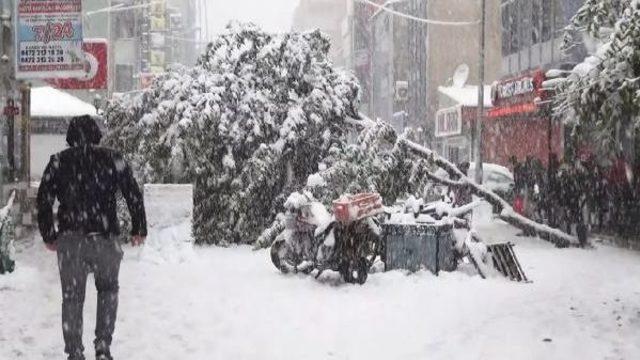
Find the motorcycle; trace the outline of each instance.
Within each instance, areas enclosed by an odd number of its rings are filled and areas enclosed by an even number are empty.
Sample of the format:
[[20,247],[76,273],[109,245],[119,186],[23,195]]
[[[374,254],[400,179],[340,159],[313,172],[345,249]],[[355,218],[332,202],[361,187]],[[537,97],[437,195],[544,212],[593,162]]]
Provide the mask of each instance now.
[[382,212],[382,202],[379,194],[361,194],[353,196],[347,196],[335,201],[333,205],[334,215],[330,214],[322,204],[314,199],[310,193],[293,193],[285,203],[285,229],[276,239],[271,247],[271,261],[282,273],[299,272],[310,275],[316,269],[316,279],[326,270],[337,271],[346,283],[363,284],[377,256],[382,253],[380,232],[376,216]]

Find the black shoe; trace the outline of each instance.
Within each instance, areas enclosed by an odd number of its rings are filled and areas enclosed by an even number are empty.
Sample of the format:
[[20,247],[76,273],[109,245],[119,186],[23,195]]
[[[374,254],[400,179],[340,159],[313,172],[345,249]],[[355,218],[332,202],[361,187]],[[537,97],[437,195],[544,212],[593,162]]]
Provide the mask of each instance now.
[[101,352],[96,352],[96,360],[113,360],[113,358],[110,353],[109,351],[103,352],[105,351],[99,351]]

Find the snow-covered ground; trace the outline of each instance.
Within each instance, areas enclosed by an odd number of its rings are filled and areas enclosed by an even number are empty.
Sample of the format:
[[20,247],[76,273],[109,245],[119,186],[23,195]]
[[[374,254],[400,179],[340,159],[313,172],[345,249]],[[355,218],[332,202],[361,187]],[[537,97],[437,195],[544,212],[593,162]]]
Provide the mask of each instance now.
[[[483,280],[465,272],[445,273],[438,277],[425,273],[409,275],[399,272],[372,274],[364,286],[344,285],[334,273],[317,280],[300,275],[282,275],[272,266],[267,251],[252,252],[248,247],[190,249],[188,244],[171,246],[171,254],[159,249],[157,244],[168,243],[178,244],[189,239],[189,226],[185,223],[162,229],[154,228],[145,250],[127,248],[121,272],[120,310],[113,348],[115,359],[275,359],[640,359],[640,253],[602,246],[590,250],[568,249],[560,250],[538,240],[514,237],[515,231],[501,222],[480,228],[480,235],[490,240],[510,240],[517,244],[516,251],[532,283],[522,284],[500,279]],[[18,246],[16,273],[0,277],[0,359],[25,359],[32,360],[62,358],[63,347],[59,315],[61,298],[54,255],[45,251],[38,238]],[[95,322],[96,294],[90,279],[85,308],[85,344],[89,351]]]

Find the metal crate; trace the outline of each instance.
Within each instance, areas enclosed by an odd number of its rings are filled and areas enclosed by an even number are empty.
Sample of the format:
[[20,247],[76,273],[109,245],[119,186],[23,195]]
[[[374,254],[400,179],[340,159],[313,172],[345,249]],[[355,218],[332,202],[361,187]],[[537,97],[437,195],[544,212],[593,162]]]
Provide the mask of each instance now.
[[441,270],[452,271],[456,269],[457,262],[454,250],[455,243],[452,225],[444,224],[382,224],[383,239],[385,246],[385,271],[400,269],[415,271],[425,268],[437,275]]

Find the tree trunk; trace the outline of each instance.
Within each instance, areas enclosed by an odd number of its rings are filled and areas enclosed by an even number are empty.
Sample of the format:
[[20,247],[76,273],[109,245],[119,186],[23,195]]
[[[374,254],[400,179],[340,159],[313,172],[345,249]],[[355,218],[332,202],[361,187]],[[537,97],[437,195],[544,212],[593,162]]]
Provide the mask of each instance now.
[[542,239],[552,242],[558,247],[579,246],[578,239],[558,229],[553,228],[547,225],[538,223],[515,212],[509,203],[493,192],[475,183],[458,169],[454,164],[429,149],[405,139],[399,139],[397,144],[406,148],[409,153],[427,160],[446,171],[453,178],[458,178],[461,180],[453,180],[441,178],[433,174],[428,174],[429,178],[436,182],[457,188],[466,187],[475,195],[483,199],[492,205],[494,209],[498,209],[499,214],[501,219],[514,226],[527,232],[534,232]]

